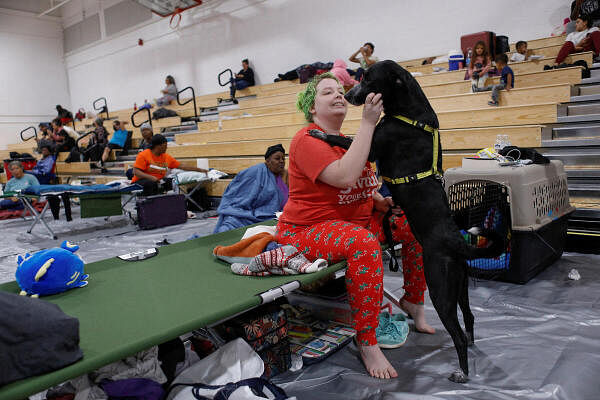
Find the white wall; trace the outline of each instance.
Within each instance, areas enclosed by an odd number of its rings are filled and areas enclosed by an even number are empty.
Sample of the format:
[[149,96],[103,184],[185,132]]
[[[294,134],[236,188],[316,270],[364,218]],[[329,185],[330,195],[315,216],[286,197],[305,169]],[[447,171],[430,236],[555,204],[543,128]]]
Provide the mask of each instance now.
[[[250,57],[259,83],[271,83],[277,72],[284,72],[306,62],[345,59],[367,40],[376,44],[375,54],[381,59],[389,58],[400,60],[440,54],[459,47],[461,34],[489,30],[508,35],[511,42],[548,36],[554,26],[560,24],[569,11],[569,2],[562,0],[515,0],[472,2],[461,0],[379,0],[370,2],[350,0],[268,0],[228,0],[224,1],[206,0],[204,5],[185,12],[179,30],[171,30],[167,20],[156,17],[152,22],[115,38],[106,38],[93,46],[65,55],[73,110],[81,106],[89,107],[93,99],[106,95],[111,109],[132,107],[133,103],[158,96],[166,74],[173,74],[179,87],[193,85],[197,95],[221,90],[216,81],[217,73],[227,67],[238,68],[241,58]],[[65,24],[78,22],[71,12]],[[144,47],[136,46],[139,37],[145,41]],[[87,0],[85,4],[96,4]]]
[[60,19],[50,17],[39,19],[32,14],[9,10],[0,9],[0,147],[4,148],[6,144],[20,142],[18,133],[27,126],[49,120],[56,115],[55,104],[70,105],[70,101],[65,66],[63,60],[62,28]]

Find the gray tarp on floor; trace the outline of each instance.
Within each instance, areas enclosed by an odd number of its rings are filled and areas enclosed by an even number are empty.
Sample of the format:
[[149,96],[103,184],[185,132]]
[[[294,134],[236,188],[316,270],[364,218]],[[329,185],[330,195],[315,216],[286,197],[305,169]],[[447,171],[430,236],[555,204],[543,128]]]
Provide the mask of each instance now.
[[[469,350],[470,383],[461,385],[450,382],[447,377],[457,366],[457,357],[449,335],[444,331],[428,299],[426,304],[428,319],[437,330],[436,334],[428,335],[411,332],[405,345],[398,349],[384,351],[399,374],[399,378],[388,381],[381,381],[367,376],[357,356],[357,349],[352,345],[321,363],[278,377],[274,380],[285,389],[288,395],[294,395],[301,399],[474,399],[482,400],[509,399],[600,399],[600,256],[566,253],[561,260],[526,285],[481,281],[470,284],[470,301],[476,320],[475,327],[476,345]],[[402,278],[386,272],[385,287],[398,288],[397,293],[401,295]],[[581,273],[581,281],[572,281],[566,277],[573,267]]]
[[[276,377],[275,381],[300,400],[309,399],[474,399],[482,400],[511,399],[600,399],[600,256],[565,254],[561,260],[526,285],[481,281],[470,283],[470,301],[476,320],[475,329],[476,345],[469,350],[470,382],[464,385],[454,384],[446,378],[457,366],[457,357],[449,336],[443,329],[428,299],[426,305],[428,320],[437,330],[436,334],[428,335],[411,332],[405,345],[398,349],[384,351],[401,376],[389,381],[381,381],[367,376],[352,344],[321,363]],[[212,232],[217,219],[189,220],[186,224],[149,231],[139,231],[123,217],[111,217],[108,222],[101,218],[81,220],[75,207],[73,223],[60,222],[54,225],[60,240],[53,242],[45,237],[39,224],[32,235],[24,233],[29,223],[21,220],[0,221],[3,239],[0,243],[0,283],[14,279],[15,255],[59,244],[64,239],[72,240],[82,247],[78,252],[88,262],[106,258],[110,254],[115,255],[151,247],[166,238],[171,243],[187,239],[194,233],[205,235]],[[394,288],[398,297],[402,295],[402,275],[386,272],[385,287]],[[573,267],[581,273],[581,281],[572,281],[566,277]]]

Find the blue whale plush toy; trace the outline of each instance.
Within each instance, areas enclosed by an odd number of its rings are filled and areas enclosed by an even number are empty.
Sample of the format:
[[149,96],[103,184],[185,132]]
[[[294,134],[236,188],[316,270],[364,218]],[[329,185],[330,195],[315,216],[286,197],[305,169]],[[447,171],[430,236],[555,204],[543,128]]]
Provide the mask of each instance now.
[[73,253],[80,248],[64,240],[60,248],[53,248],[37,252],[31,255],[27,253],[24,258],[20,254],[17,258],[18,267],[15,274],[16,280],[22,290],[20,295],[30,295],[33,297],[56,294],[73,288],[86,286],[89,275],[84,274],[84,263],[80,257]]

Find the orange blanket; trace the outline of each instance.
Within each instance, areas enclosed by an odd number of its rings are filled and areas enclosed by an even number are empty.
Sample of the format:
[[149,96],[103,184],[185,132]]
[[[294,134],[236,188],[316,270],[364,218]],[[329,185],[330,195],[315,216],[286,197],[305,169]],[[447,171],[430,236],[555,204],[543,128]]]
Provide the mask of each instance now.
[[213,255],[231,264],[234,263],[243,263],[248,264],[252,258],[262,253],[268,244],[270,242],[275,240],[272,234],[264,232],[249,237],[229,246],[216,246],[213,251]]

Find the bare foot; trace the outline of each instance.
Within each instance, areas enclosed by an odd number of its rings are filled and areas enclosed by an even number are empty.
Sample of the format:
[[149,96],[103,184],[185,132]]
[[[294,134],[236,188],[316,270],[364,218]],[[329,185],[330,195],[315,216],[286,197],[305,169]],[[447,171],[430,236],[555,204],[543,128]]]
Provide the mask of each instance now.
[[402,298],[400,302],[400,308],[406,313],[414,320],[417,331],[424,333],[432,334],[435,333],[435,329],[428,324],[425,319],[424,305],[418,305],[410,302],[403,298]]
[[396,378],[398,375],[396,371],[384,355],[378,345],[366,346],[360,346],[359,344],[358,348],[360,352],[360,355],[367,370],[372,377],[384,379]]

